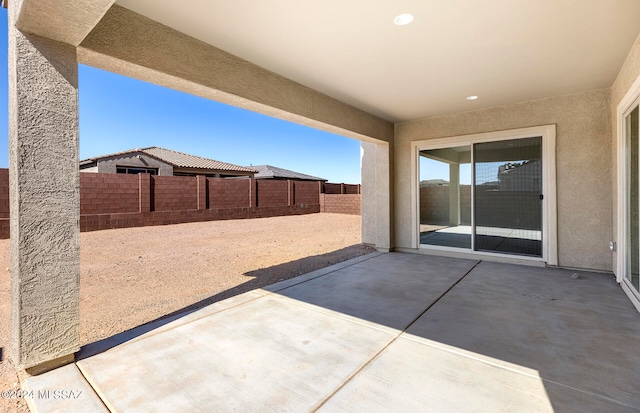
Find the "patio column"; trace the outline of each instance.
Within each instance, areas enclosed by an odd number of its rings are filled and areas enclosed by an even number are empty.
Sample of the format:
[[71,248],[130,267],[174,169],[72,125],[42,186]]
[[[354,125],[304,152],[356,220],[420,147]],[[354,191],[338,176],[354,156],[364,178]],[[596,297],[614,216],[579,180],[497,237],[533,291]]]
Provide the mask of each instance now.
[[449,224],[452,226],[456,226],[460,225],[460,165],[456,163],[450,163],[449,166],[450,171],[449,172],[450,177],[449,188]]
[[77,61],[76,47],[22,32],[15,27],[20,1],[9,1],[9,49],[8,54],[9,76],[9,128],[11,259],[12,356],[18,367],[34,374],[74,361],[72,356],[79,348],[79,202]]
[[390,251],[393,247],[392,209],[391,166],[391,152],[389,143],[381,141],[377,143],[361,141],[361,175],[362,185],[361,194],[362,224],[361,237],[362,243],[374,245],[380,251]]

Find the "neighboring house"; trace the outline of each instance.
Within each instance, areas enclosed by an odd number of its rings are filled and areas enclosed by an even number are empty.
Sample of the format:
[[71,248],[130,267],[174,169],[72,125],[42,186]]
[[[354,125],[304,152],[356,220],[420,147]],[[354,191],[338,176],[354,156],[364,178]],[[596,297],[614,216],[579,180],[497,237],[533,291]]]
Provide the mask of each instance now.
[[498,186],[500,191],[541,191],[542,185],[541,160],[535,160],[530,162],[516,163],[508,163],[499,167],[498,178],[499,182]]
[[420,187],[439,186],[449,186],[449,181],[441,179],[431,179],[427,180],[421,180],[420,183]]
[[208,177],[251,177],[257,171],[253,168],[245,167],[158,147],[150,147],[139,149],[135,149],[88,159],[80,161],[80,171],[85,172],[134,174],[145,173],[154,175],[171,176],[189,176],[204,175]]
[[319,181],[326,182],[327,180],[323,178],[312,176],[289,170],[268,165],[252,165],[247,168],[256,169],[257,172],[254,176],[255,179],[264,179],[287,180],[310,181]]

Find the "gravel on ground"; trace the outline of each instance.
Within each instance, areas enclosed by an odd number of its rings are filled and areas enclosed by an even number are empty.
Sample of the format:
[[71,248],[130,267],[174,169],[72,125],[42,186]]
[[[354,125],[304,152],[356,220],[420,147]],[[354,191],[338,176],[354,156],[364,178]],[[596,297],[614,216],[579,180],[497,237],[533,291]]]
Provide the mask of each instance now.
[[[307,215],[208,222],[87,232],[81,234],[80,319],[80,339],[83,346],[169,315],[201,307],[232,296],[372,252],[372,248],[360,244],[360,216],[319,213]],[[0,240],[0,356],[0,390],[19,389],[19,383],[9,356],[10,301],[9,240]],[[22,400],[0,400],[0,411],[29,412]]]

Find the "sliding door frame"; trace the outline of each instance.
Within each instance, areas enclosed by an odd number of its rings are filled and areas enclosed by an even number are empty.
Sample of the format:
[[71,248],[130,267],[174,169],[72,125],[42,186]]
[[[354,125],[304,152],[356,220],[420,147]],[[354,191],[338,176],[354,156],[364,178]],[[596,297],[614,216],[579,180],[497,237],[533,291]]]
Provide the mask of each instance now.
[[628,163],[627,148],[626,118],[640,103],[640,77],[638,77],[617,107],[617,205],[617,233],[616,239],[617,250],[615,256],[616,262],[614,268],[617,281],[630,299],[638,311],[640,311],[640,294],[631,286],[626,278],[627,266],[627,257],[629,253],[629,233],[627,227],[628,206],[627,208],[628,199],[627,186],[628,186],[627,171]]
[[[556,138],[556,124],[468,135],[430,139],[412,142],[411,172],[412,184],[411,200],[412,210],[412,224],[414,232],[412,239],[412,248],[435,251],[452,252],[468,255],[492,257],[504,259],[508,257],[512,261],[535,261],[545,263],[552,266],[558,266],[557,235],[557,207],[556,184],[556,158],[555,154]],[[480,143],[519,139],[533,137],[542,137],[542,189],[544,197],[542,205],[542,257],[533,257],[471,250],[467,249],[426,245],[420,244],[419,189],[419,159],[421,150],[427,150],[470,145]]]

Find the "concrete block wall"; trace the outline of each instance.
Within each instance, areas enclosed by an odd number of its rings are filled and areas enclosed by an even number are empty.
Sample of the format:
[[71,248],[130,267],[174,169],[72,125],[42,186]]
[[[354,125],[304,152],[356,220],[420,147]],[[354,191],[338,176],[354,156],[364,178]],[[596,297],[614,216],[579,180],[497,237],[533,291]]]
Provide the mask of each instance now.
[[9,217],[10,217],[9,192],[9,169],[0,169],[0,239],[9,239],[10,228]]
[[320,194],[320,212],[357,215],[361,215],[361,194]]
[[207,178],[208,192],[208,202],[209,208],[244,207],[251,207],[251,193],[252,185],[255,186],[255,181],[252,179],[234,179],[212,178]]
[[[81,215],[113,213],[131,213],[139,211],[139,180],[137,175],[112,174],[80,173],[80,211]],[[0,183],[2,178],[0,175]]]
[[[239,179],[137,175],[91,173],[80,173],[80,224],[82,232],[107,229],[158,225],[228,219],[240,219],[328,212],[360,215],[360,185],[338,184],[328,184],[331,191],[343,191],[333,194],[322,194],[323,183],[314,181],[302,181]],[[0,169],[0,239],[9,238],[9,169]]]
[[[491,205],[491,208],[484,207],[476,209],[476,218],[479,225],[512,228],[517,228],[537,230],[542,226],[539,193],[508,191],[478,190],[476,194],[478,205]],[[449,225],[449,186],[426,186],[420,188],[420,224]],[[460,215],[462,225],[471,225],[471,187],[467,185],[460,185]]]
[[262,207],[286,206],[289,205],[289,188],[288,181],[278,180],[256,180],[257,187],[256,191],[257,195],[257,206]]
[[0,169],[0,219],[9,219],[9,173],[8,169]]
[[193,177],[155,176],[151,176],[152,194],[152,211],[174,211],[198,209],[197,186],[197,180]]
[[322,192],[326,194],[361,194],[361,185],[357,184],[332,183],[326,182],[322,184],[323,188]]
[[449,223],[449,186],[431,186],[429,187],[420,187],[419,203],[420,207],[420,224],[446,225]]
[[307,205],[312,204],[318,202],[318,196],[320,192],[321,187],[321,183],[313,181],[294,181],[294,203]]
[[342,193],[341,184],[333,183],[324,183],[323,186],[323,193],[328,194],[340,194]]
[[344,194],[360,194],[360,185],[352,184],[343,184],[344,188]]
[[[449,186],[425,186],[420,188],[420,221],[422,224],[445,225],[449,225]],[[462,225],[471,225],[471,189],[470,185],[460,185],[460,216]]]

